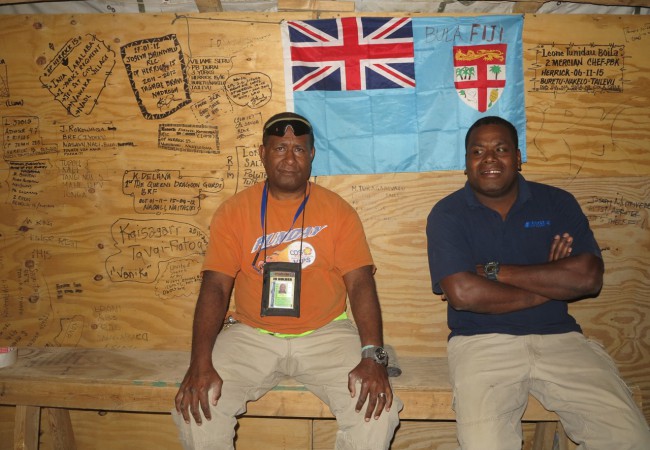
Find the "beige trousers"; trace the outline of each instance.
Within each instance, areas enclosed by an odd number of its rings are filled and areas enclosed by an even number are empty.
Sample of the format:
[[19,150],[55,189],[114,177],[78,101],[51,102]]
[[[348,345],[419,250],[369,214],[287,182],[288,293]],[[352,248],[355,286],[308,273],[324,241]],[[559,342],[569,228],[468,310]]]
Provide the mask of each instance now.
[[292,376],[327,404],[336,418],[339,429],[336,440],[336,450],[375,450],[388,449],[395,430],[399,422],[398,413],[402,408],[401,401],[395,396],[390,412],[384,412],[378,420],[364,421],[365,407],[358,414],[355,410],[356,399],[351,398],[347,385],[349,372],[360,362],[360,342],[357,329],[350,320],[337,320],[308,335],[294,338],[281,338],[261,333],[255,329],[242,324],[236,324],[222,331],[217,338],[213,353],[213,364],[223,380],[222,394],[216,406],[211,407],[212,421],[204,420],[202,426],[197,426],[193,419],[189,425],[173,409],[172,414],[185,449],[232,450],[237,417],[246,411],[246,403],[260,398],[286,376]]
[[453,337],[448,344],[450,376],[454,394],[454,408],[456,412],[458,440],[463,450],[520,450],[522,446],[521,418],[526,407],[529,392],[548,409],[557,412],[568,435],[583,450],[650,450],[650,434],[646,421],[634,402],[629,389],[620,377],[614,361],[599,344],[585,338],[580,332],[562,334],[517,336],[500,334]]

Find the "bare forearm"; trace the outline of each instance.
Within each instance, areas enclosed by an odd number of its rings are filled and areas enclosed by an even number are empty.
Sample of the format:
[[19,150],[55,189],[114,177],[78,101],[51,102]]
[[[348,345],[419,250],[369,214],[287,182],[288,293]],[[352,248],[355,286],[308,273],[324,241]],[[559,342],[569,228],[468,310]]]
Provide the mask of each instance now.
[[358,329],[362,345],[383,345],[383,339],[382,320],[380,307],[376,291],[376,287],[372,273],[372,267],[368,266],[356,270],[354,274],[346,274],[345,278],[349,296],[351,309]]
[[192,361],[206,361],[211,358],[211,353],[218,334],[223,323],[225,313],[222,313],[212,305],[208,306],[206,302],[198,301],[193,324],[192,349],[191,356]]
[[192,361],[200,361],[204,362],[211,361],[212,350],[217,337],[222,327],[228,308],[230,291],[232,284],[226,279],[223,285],[224,280],[222,275],[211,272],[205,272],[195,310],[193,326],[192,349],[191,357]]
[[457,310],[488,314],[498,314],[512,312],[529,308],[545,303],[550,298],[513,286],[488,280],[478,275],[466,272],[468,273],[458,273],[445,278],[441,283],[445,295],[451,306]]
[[603,266],[602,261],[597,256],[584,254],[577,256],[569,257],[539,265],[522,266],[510,265],[502,265],[498,277],[500,283],[505,284],[530,291],[542,296],[559,300],[570,300],[595,294],[599,291],[602,285]]
[[378,303],[372,305],[368,302],[364,304],[353,306],[354,302],[351,302],[351,308],[359,333],[362,345],[373,345],[382,346],[383,344],[382,322],[380,310]]

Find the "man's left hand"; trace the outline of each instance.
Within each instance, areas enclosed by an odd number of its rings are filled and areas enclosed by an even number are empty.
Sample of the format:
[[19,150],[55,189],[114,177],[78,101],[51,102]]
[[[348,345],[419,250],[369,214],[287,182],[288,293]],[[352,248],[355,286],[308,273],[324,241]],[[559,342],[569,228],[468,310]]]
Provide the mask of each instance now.
[[365,420],[369,421],[374,414],[374,418],[378,419],[384,410],[389,412],[393,399],[393,393],[388,379],[388,375],[386,367],[369,358],[362,358],[360,363],[349,373],[348,380],[348,387],[352,397],[356,397],[357,381],[361,384],[358,400],[356,406],[356,412],[360,412],[367,399],[368,403],[365,415]]

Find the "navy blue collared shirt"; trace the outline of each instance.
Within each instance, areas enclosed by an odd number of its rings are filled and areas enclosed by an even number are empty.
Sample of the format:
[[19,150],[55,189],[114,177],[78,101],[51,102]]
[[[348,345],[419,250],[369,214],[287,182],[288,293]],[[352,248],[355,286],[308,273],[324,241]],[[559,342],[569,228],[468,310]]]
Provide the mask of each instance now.
[[[553,236],[567,232],[573,237],[572,254],[592,253],[601,258],[600,250],[591,230],[587,219],[575,198],[568,192],[552,186],[526,181],[523,176],[518,175],[518,196],[504,222],[499,214],[480,203],[468,183],[461,189],[440,200],[433,208],[427,219],[428,258],[433,292],[441,295],[440,281],[447,276],[460,272],[476,272],[476,265],[494,261],[504,264],[527,265],[547,262]],[[541,305],[520,311],[501,314],[483,314],[456,310],[448,305],[448,325],[451,330],[450,336],[498,333],[518,335],[533,334],[552,334],[581,330],[574,318],[569,315],[567,301],[550,301]]]

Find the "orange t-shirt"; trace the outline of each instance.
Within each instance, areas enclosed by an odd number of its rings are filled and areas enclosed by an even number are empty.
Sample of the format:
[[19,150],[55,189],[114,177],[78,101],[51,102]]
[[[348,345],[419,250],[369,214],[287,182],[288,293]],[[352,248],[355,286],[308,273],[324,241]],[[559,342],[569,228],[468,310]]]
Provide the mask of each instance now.
[[280,201],[269,195],[266,212],[266,261],[298,262],[302,235],[302,277],[300,301],[300,317],[272,316],[261,316],[262,283],[263,278],[260,270],[253,267],[255,257],[259,250],[258,265],[264,258],[264,233],[261,221],[261,208],[264,183],[258,183],[225,201],[214,214],[210,228],[210,240],[202,269],[220,272],[235,278],[235,319],[250,326],[278,333],[297,334],[322,327],[345,311],[347,291],[342,276],[350,271],[373,263],[361,222],[355,210],[337,194],[311,182],[308,192],[309,197],[302,214],[291,224],[303,199]]

